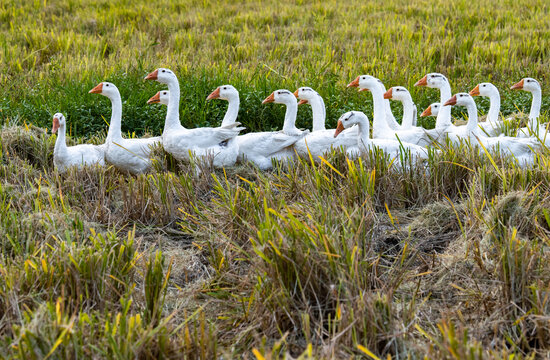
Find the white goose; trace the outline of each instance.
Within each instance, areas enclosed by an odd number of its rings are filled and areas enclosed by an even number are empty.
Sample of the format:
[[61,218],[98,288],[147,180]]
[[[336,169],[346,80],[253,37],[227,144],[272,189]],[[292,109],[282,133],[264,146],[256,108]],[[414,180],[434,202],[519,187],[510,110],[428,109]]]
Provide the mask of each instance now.
[[284,89],[280,89],[275,91],[262,101],[262,104],[271,103],[284,104],[286,108],[284,123],[283,128],[283,133],[294,136],[304,136],[310,131],[303,131],[296,128],[295,124],[297,113],[297,106],[298,106],[296,97],[288,90]]
[[110,124],[105,144],[105,160],[122,171],[137,174],[147,171],[152,166],[150,157],[151,147],[161,141],[160,137],[145,138],[139,139],[126,139],[122,137],[121,129],[122,107],[120,92],[114,84],[107,82],[102,82],[88,92],[91,93],[104,95],[110,99],[112,104],[112,112]]
[[54,164],[58,171],[62,172],[66,171],[69,167],[74,166],[78,168],[88,165],[98,164],[102,166],[104,165],[104,145],[98,145],[84,144],[68,147],[66,144],[66,121],[64,115],[60,113],[56,113],[53,117],[52,132],[55,134],[58,130],[60,130],[54,146],[53,159]]
[[[426,86],[430,88],[435,88],[440,90],[440,103],[442,104],[452,96],[450,84],[447,78],[443,75],[439,73],[429,73],[423,77],[423,78],[416,82],[414,86]],[[450,107],[442,107],[440,110],[437,116],[435,129],[442,134],[452,131],[456,128],[452,123],[451,118],[451,111]]]
[[396,138],[405,143],[427,146],[433,142],[430,137],[422,128],[414,128],[403,130],[392,130],[386,122],[386,108],[384,102],[384,94],[385,92],[377,79],[369,75],[361,75],[347,86],[359,87],[360,90],[365,89],[369,90],[372,93],[374,106],[373,133],[373,138],[388,139],[396,140]]
[[[250,133],[237,136],[235,140],[237,142],[239,154],[238,161],[250,161],[257,165],[260,169],[265,170],[272,167],[271,159],[276,159],[283,160],[294,155],[291,146],[302,137],[290,136],[279,131],[277,132],[270,132]],[[223,85],[214,90],[207,98],[207,100],[216,99],[228,100],[229,106],[222,123],[230,124],[235,122],[238,113],[239,101],[239,93],[232,85]],[[150,103],[160,103],[165,105],[169,104],[170,99],[169,91],[165,90],[159,92],[147,102]]]
[[[461,127],[461,137],[472,142],[474,144],[481,143],[486,149],[494,151],[500,151],[501,155],[513,155],[520,164],[532,164],[534,159],[534,154],[533,150],[540,146],[536,140],[531,138],[519,138],[502,136],[498,137],[486,137],[477,125],[478,121],[477,108],[476,104],[472,97],[467,93],[458,93],[445,102],[444,108],[456,105],[465,106],[467,109],[469,118],[466,127]],[[457,141],[458,134],[450,132],[449,136],[452,140]]]
[[298,104],[310,104],[313,112],[313,131],[295,143],[294,147],[299,156],[309,156],[309,152],[315,158],[319,157],[332,148],[355,146],[357,142],[357,128],[349,129],[345,131],[337,138],[334,137],[334,129],[326,130],[325,125],[326,111],[323,99],[317,92],[309,87],[301,87],[294,92],[294,96],[300,100]]
[[389,155],[392,159],[399,158],[401,154],[410,153],[413,159],[423,159],[428,157],[428,150],[418,145],[404,143],[391,139],[370,139],[369,132],[369,119],[364,113],[356,111],[350,111],[342,115],[338,121],[337,128],[334,133],[335,138],[343,131],[354,125],[358,125],[358,135],[356,139],[357,143],[354,147],[349,147],[347,151],[349,157],[355,157],[359,153],[364,153],[375,147],[379,148]]
[[489,136],[496,136],[502,133],[503,126],[503,122],[499,119],[501,98],[500,100],[500,94],[497,88],[493,84],[489,83],[480,83],[468,93],[472,96],[482,96],[489,97],[490,102],[490,106],[486,122],[481,122],[477,125]]
[[[387,124],[389,128],[396,131],[402,129],[402,125],[399,124],[396,120],[391,109],[390,103],[388,99],[384,99],[383,102],[385,109],[385,116]],[[381,80],[373,76],[370,76],[378,82],[381,89],[383,93],[387,92],[385,86]],[[347,85],[347,87],[357,87],[359,83],[355,84],[359,77],[354,80],[354,81]],[[359,88],[359,92],[366,91],[370,90],[366,88]]]
[[200,157],[212,157],[214,166],[219,168],[233,165],[236,162],[238,154],[238,145],[234,142],[229,141],[237,136],[244,128],[239,126],[240,124],[236,122],[216,128],[209,127],[190,129],[186,129],[181,125],[179,117],[179,109],[180,91],[178,79],[172,71],[168,69],[160,68],[145,76],[145,80],[155,80],[161,83],[168,85],[169,91],[169,100],[164,129],[162,135],[163,148],[177,159],[182,160],[188,160],[191,152]]
[[384,94],[384,99],[389,99],[399,101],[403,104],[403,115],[401,123],[401,129],[404,130],[410,129],[416,127],[417,121],[417,108],[413,101],[411,96],[409,92],[405,87],[400,86],[390,87]]
[[312,131],[315,132],[319,131],[326,130],[325,122],[326,120],[326,110],[324,101],[320,94],[316,92],[316,91],[309,87],[299,87],[294,93],[295,97],[300,100],[297,105],[308,104],[311,106],[313,118],[312,125]]
[[539,119],[542,100],[542,92],[541,87],[537,80],[530,78],[525,78],[512,86],[511,89],[524,90],[532,93],[532,102],[530,110],[528,127],[520,128],[517,135],[519,137],[528,137],[535,136],[546,141],[546,126],[539,123]]

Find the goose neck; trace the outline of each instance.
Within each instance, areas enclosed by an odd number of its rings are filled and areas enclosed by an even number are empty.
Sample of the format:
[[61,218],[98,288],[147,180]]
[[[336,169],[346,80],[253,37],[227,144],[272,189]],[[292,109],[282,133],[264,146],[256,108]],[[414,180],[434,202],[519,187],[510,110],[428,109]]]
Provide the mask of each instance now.
[[490,107],[488,115],[488,121],[492,123],[497,123],[499,118],[501,101],[499,92],[492,92],[489,96],[490,102]]
[[121,131],[122,104],[120,93],[117,90],[116,94],[108,95],[108,97],[111,101],[112,107],[112,113],[111,117],[110,124],[107,136],[108,139],[118,139],[122,138]]
[[370,133],[369,135],[370,130],[369,123],[368,119],[364,118],[358,122],[358,144],[359,148],[363,147],[367,148],[370,143]]
[[466,106],[468,113],[468,122],[466,126],[468,131],[471,132],[475,132],[478,128],[478,121],[477,108],[475,104],[472,99],[472,101],[467,103]]
[[168,129],[178,128],[182,126],[181,125],[179,115],[180,89],[178,79],[171,79],[167,83],[169,90],[169,100],[166,117],[164,131]]
[[368,90],[370,90],[372,94],[373,98],[374,111],[373,112],[373,130],[376,138],[382,133],[387,133],[392,131],[389,126],[386,119],[386,109],[383,96],[382,90],[377,85]]
[[313,124],[312,128],[313,132],[323,130],[325,130],[326,112],[325,106],[324,102],[320,96],[318,96],[314,99],[308,100],[312,108]]
[[408,99],[403,100],[403,111],[402,128],[404,129],[411,128],[414,126],[416,115],[415,107],[413,103],[411,98],[406,98]]
[[283,132],[290,134],[295,133],[297,130],[295,124],[297,113],[297,102],[295,101],[291,101],[283,103],[286,105],[285,120],[284,118]]
[[[451,106],[442,106],[440,110],[436,119],[436,128],[439,129],[446,128],[452,125],[451,118]],[[446,82],[440,88],[440,98],[441,104],[443,104],[452,97],[450,85]]]
[[235,123],[238,116],[239,107],[240,105],[240,101],[239,96],[235,96],[237,97],[232,97],[228,99],[228,107],[224,117],[222,121],[221,126],[226,126]]
[[57,138],[55,144],[54,151],[57,155],[58,154],[65,151],[67,149],[66,140],[66,124],[61,124],[58,130]]
[[532,97],[533,95],[531,107],[529,115],[529,119],[530,123],[533,127],[540,115],[540,113],[542,98],[541,89],[537,89],[533,91],[532,92]]

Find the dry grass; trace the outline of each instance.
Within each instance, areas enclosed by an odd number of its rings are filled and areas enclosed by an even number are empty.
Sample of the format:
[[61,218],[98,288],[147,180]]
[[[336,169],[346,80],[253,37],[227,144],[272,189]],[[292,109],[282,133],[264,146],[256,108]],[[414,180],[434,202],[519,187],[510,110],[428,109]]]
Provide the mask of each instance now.
[[18,358],[43,357],[50,353],[60,357],[232,357],[242,354],[278,358],[288,354],[324,358],[360,356],[369,351],[381,357],[429,354],[433,358],[488,358],[541,356],[549,350],[548,301],[550,216],[547,209],[550,187],[546,153],[541,153],[534,168],[520,169],[509,159],[493,158],[494,163],[467,147],[443,147],[441,153],[432,153],[427,164],[389,164],[384,154],[375,152],[352,162],[339,152],[328,154],[324,163],[302,158],[263,174],[249,165],[211,172],[207,162],[198,173],[191,164],[178,163],[160,148],[155,151],[156,171],[135,177],[122,175],[112,168],[90,168],[59,175],[51,165],[52,139],[39,129],[7,127],[2,130],[0,206],[2,241],[0,309],[4,315],[0,323],[5,356]]

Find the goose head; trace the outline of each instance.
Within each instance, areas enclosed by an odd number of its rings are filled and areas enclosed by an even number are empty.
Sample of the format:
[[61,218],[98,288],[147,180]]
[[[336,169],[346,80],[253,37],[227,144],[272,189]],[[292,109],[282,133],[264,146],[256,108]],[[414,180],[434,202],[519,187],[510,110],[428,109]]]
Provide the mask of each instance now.
[[379,86],[383,85],[381,81],[378,79],[370,75],[361,75],[347,85],[348,89],[350,87],[358,87],[360,92],[361,91],[369,91],[378,86]]
[[175,74],[171,70],[164,68],[159,68],[154,71],[148,74],[144,79],[147,80],[154,80],[164,84],[167,84],[172,81],[177,81],[177,78]]
[[344,130],[354,125],[366,122],[368,125],[368,118],[363,112],[355,111],[350,111],[343,114],[338,120],[337,127],[334,134],[335,138]]
[[168,90],[164,90],[158,92],[152,97],[147,101],[147,104],[151,104],[158,103],[165,105],[169,105],[169,92]]
[[457,105],[462,106],[466,106],[470,104],[474,101],[472,97],[467,93],[457,93],[449,99],[442,105],[445,106],[453,106]]
[[448,84],[448,82],[447,78],[443,75],[439,73],[429,73],[422,78],[413,85],[416,86],[426,86],[430,88],[438,88],[438,89],[442,87],[446,84]]
[[109,97],[115,96],[119,93],[118,89],[114,84],[107,82],[101,82],[91,90],[90,89],[89,93],[96,94],[100,94]]
[[432,116],[436,116],[440,113],[439,112],[441,105],[440,103],[433,103],[425,109],[420,116],[423,117]]
[[223,85],[218,87],[208,96],[206,100],[217,99],[227,100],[228,101],[236,98],[237,99],[239,98],[239,94],[236,88],[231,85]]
[[392,87],[389,89],[384,94],[384,99],[389,99],[401,101],[413,100],[409,92],[405,87],[399,86],[394,86],[396,87]]
[[511,89],[524,90],[524,91],[533,92],[538,90],[539,91],[541,90],[540,83],[539,85],[538,81],[532,78],[524,78],[512,86]]
[[299,105],[306,104],[311,101],[320,96],[316,91],[309,87],[300,87],[294,92],[294,96],[298,99],[300,100],[298,104]]
[[296,98],[293,93],[288,90],[284,89],[280,89],[275,91],[262,101],[262,104],[271,103],[286,104],[286,105],[294,103],[295,105],[296,101]]
[[65,126],[66,121],[64,115],[61,113],[57,113],[53,115],[52,132],[53,134],[57,132],[57,131],[61,126]]
[[498,95],[498,90],[493,84],[489,83],[480,83],[474,88],[469,92],[469,95],[474,96],[483,96],[487,97],[495,93],[495,90]]

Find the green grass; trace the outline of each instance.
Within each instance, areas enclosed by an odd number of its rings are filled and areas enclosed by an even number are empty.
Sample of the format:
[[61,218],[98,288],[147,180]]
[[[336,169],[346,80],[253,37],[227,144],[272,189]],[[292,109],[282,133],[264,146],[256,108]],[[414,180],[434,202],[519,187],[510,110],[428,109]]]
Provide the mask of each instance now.
[[[325,97],[329,125],[333,126],[342,113],[350,109],[372,111],[370,96],[345,89],[345,85],[359,74],[372,74],[382,79],[387,86],[402,85],[409,88],[420,110],[439,98],[437,91],[414,88],[413,84],[428,71],[442,72],[449,76],[454,92],[471,90],[480,81],[492,81],[503,92],[503,114],[529,109],[529,94],[507,90],[511,85],[526,75],[540,79],[544,89],[550,66],[547,61],[550,39],[545,31],[549,10],[544,1],[479,1],[473,7],[470,1],[420,1],[407,5],[397,1],[306,2],[298,1],[286,3],[249,1],[225,5],[214,1],[185,1],[180,6],[164,0],[153,2],[106,1],[23,1],[7,0],[0,5],[0,82],[1,89],[0,108],[3,119],[50,127],[51,115],[58,111],[66,113],[73,134],[88,136],[107,128],[102,117],[110,118],[109,100],[86,93],[100,81],[111,81],[120,88],[124,102],[123,130],[140,134],[146,131],[158,134],[162,128],[165,110],[144,104],[161,86],[142,81],[147,73],[160,66],[172,68],[179,77],[182,88],[181,116],[185,126],[193,127],[219,124],[225,104],[219,101],[207,103],[205,98],[218,84],[231,83],[241,92],[242,102],[239,119],[251,131],[281,128],[283,110],[281,106],[261,105],[261,100],[277,88],[295,89],[305,85],[315,88]],[[310,110],[305,106],[299,113],[298,126],[310,126]],[[487,112],[489,102],[480,99],[481,110]],[[548,109],[549,97],[544,90],[544,110]]]
[[[383,79],[387,86],[407,85],[420,109],[437,99],[437,91],[411,87],[428,70],[447,73],[455,92],[470,90],[477,82],[492,81],[503,91],[503,114],[527,111],[531,98],[525,93],[505,90],[525,75],[538,78],[543,86],[543,119],[548,119],[549,98],[546,86],[550,37],[546,31],[549,8],[544,1],[418,2],[409,5],[399,1],[221,3],[208,1],[158,2],[100,1],[11,1],[0,3],[0,116],[4,124],[0,131],[0,353],[2,358],[235,358],[278,359],[290,355],[303,358],[415,358],[458,359],[544,358],[550,349],[550,251],[550,154],[542,150],[533,169],[520,169],[511,159],[481,156],[467,146],[441,148],[441,153],[431,153],[426,166],[393,166],[382,153],[374,152],[351,162],[340,152],[330,153],[322,163],[301,159],[263,173],[245,163],[229,169],[210,171],[208,164],[198,163],[204,170],[197,176],[191,165],[177,162],[159,148],[155,150],[155,171],[141,176],[124,176],[111,167],[56,173],[52,163],[54,138],[44,131],[56,111],[67,113],[73,142],[103,143],[111,106],[106,98],[86,93],[101,80],[113,81],[125,100],[123,130],[131,134],[160,133],[166,109],[144,104],[161,86],[143,80],[143,76],[160,65],[175,69],[182,86],[181,120],[187,127],[219,124],[226,106],[222,101],[206,102],[205,98],[218,84],[231,83],[241,91],[240,121],[252,131],[281,128],[284,108],[260,103],[272,90],[310,85],[324,95],[330,127],[344,110],[372,111],[371,96],[344,89],[357,74],[370,73]],[[300,108],[298,126],[311,126],[310,108]],[[487,111],[488,101],[479,98],[480,110]]]

